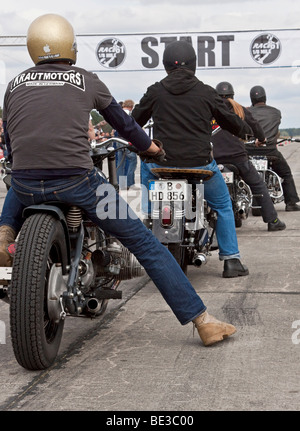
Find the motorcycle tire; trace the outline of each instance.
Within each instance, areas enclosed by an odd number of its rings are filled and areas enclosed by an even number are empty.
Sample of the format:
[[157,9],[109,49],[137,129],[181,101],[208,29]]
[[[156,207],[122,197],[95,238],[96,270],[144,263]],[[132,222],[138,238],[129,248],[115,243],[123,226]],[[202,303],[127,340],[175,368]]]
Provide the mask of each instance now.
[[261,216],[261,208],[259,207],[259,203],[257,199],[258,198],[253,197],[252,205],[255,207],[256,205],[257,207],[258,208],[254,208],[252,207],[251,211],[253,216]]
[[11,285],[10,320],[12,345],[16,359],[21,366],[29,370],[40,370],[48,368],[54,363],[58,352],[63,332],[64,320],[55,321],[49,317],[47,299],[49,274],[52,264],[59,263],[64,269],[66,265],[66,258],[67,254],[65,236],[61,222],[49,214],[41,213],[36,213],[25,220],[19,235],[13,266]]
[[238,218],[235,218],[235,227],[238,228],[242,227],[242,219]]
[[261,216],[261,210],[258,208],[252,208],[252,215],[256,217]]
[[174,257],[182,269],[185,274],[187,274],[187,266],[188,261],[187,256],[187,251],[186,247],[182,247],[180,243],[169,243],[168,245],[168,249]]

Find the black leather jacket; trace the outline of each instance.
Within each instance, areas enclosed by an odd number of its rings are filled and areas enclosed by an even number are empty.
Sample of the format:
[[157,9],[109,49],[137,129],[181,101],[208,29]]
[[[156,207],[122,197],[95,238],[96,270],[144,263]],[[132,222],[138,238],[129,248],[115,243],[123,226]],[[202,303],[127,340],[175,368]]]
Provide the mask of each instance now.
[[263,103],[259,103],[255,105],[248,108],[252,115],[260,124],[264,132],[267,139],[267,149],[276,149],[278,136],[279,136],[279,128],[281,121],[281,112],[277,108],[267,105]]

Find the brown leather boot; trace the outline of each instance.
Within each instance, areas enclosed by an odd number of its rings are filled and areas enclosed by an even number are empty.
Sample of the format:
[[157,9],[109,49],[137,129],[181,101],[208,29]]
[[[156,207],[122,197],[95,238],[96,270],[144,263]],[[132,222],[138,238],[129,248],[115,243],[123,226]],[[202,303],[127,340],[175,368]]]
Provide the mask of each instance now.
[[218,320],[206,312],[203,313],[195,319],[193,321],[198,331],[200,337],[204,345],[207,346],[211,345],[228,337],[236,332],[236,328],[232,325]]
[[13,243],[16,237],[16,232],[11,227],[6,225],[2,225],[1,227],[0,225],[0,266],[7,267],[11,267],[12,265],[12,257],[9,253],[8,250],[8,246],[12,243]]

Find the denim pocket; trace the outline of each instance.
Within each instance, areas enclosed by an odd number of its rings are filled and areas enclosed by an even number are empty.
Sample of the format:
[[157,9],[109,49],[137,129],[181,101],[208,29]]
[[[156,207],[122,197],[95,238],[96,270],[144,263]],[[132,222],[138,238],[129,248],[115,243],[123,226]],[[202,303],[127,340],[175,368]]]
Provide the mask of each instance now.
[[[57,189],[53,191],[53,194],[57,196],[59,200],[59,195],[61,195],[67,193],[72,193],[72,192],[75,188],[79,187],[84,184],[87,184],[88,180],[88,176],[84,176],[80,181],[76,180],[78,181],[72,183],[59,185],[55,188]],[[50,191],[48,188],[48,192]]]
[[12,187],[17,198],[26,206],[32,205],[35,204],[34,195],[33,193],[26,189],[23,185],[12,178]]

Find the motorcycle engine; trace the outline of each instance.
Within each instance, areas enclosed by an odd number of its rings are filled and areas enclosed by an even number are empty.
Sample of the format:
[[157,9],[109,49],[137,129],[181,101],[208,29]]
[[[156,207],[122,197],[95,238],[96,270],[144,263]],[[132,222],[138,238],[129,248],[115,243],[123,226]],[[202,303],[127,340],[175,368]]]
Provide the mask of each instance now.
[[145,271],[133,254],[119,242],[115,241],[100,249],[96,250],[92,253],[92,260],[97,277],[112,275],[118,280],[127,280],[144,275]]

